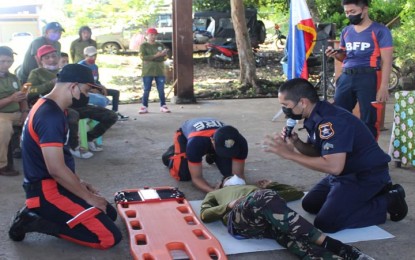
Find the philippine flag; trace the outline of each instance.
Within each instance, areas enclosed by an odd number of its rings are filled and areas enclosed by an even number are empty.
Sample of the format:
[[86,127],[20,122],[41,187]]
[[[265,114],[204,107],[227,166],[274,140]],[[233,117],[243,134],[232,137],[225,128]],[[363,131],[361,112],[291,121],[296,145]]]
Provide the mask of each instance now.
[[305,0],[291,0],[290,9],[290,14],[289,29],[287,41],[287,79],[300,78],[308,79],[308,70],[306,61],[310,54],[311,54],[314,47],[317,36],[316,30],[307,5]]

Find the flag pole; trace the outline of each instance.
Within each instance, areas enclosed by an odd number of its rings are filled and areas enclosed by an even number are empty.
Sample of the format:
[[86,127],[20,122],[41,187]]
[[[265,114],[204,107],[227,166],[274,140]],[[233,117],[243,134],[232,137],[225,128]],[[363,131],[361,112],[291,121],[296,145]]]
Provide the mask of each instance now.
[[295,45],[296,38],[295,31],[295,24],[293,24],[293,9],[292,11],[293,5],[291,0],[290,7],[290,12],[291,34],[292,35],[291,42],[291,48],[292,54],[291,52],[292,57],[291,62],[291,79],[295,78],[296,71],[295,70]]

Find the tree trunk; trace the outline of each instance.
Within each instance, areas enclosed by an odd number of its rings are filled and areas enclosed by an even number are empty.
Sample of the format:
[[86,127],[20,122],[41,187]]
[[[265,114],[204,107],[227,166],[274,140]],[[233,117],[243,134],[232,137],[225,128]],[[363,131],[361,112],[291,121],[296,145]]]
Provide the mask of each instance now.
[[307,3],[310,11],[311,16],[313,19],[315,23],[319,23],[320,22],[318,9],[317,8],[316,1],[314,0],[306,0]]
[[239,56],[240,72],[240,77],[239,77],[241,85],[248,85],[254,87],[255,91],[258,92],[257,80],[256,73],[256,69],[255,62],[251,45],[247,28],[245,14],[245,10],[244,6],[243,1],[239,0],[231,0],[231,15],[234,28],[237,47]]

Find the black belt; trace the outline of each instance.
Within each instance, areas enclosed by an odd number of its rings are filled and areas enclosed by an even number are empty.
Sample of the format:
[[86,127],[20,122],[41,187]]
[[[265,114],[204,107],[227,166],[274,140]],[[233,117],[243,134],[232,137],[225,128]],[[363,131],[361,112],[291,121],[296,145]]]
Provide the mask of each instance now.
[[348,75],[359,74],[364,74],[376,72],[378,70],[375,68],[369,67],[365,67],[363,68],[345,68],[341,71],[344,73]]
[[42,186],[42,181],[38,181],[40,182],[31,183],[25,182],[24,181],[23,186],[26,191],[35,190],[40,190]]

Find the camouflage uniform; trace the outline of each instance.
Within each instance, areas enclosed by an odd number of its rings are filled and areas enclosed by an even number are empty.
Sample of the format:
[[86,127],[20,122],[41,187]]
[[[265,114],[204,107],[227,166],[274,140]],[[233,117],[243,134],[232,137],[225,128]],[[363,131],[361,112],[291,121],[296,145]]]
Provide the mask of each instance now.
[[269,238],[274,239],[280,244],[296,255],[301,259],[343,259],[328,250],[313,243],[323,234],[320,231],[294,211],[287,207],[285,200],[280,197],[277,192],[269,189],[259,189],[252,192],[238,201],[229,213],[228,226],[229,232],[236,237],[249,238]]

